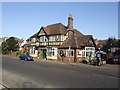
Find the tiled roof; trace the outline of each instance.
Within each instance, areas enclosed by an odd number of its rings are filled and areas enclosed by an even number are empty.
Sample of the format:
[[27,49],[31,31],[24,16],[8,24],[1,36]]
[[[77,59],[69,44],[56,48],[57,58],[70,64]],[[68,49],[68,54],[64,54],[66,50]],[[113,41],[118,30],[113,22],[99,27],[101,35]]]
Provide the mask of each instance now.
[[[61,34],[66,34],[67,32],[67,27],[65,26],[61,23],[57,23],[55,24],[49,25],[45,27],[40,27],[43,28],[47,35]],[[38,36],[38,35],[40,31],[39,31],[30,37],[31,38]],[[29,38],[27,39],[28,41],[29,39]]]
[[56,24],[49,25],[45,27],[43,27],[43,28],[47,34],[48,35],[61,34],[66,34],[67,30],[67,29],[64,25],[60,23],[56,23]]
[[78,31],[79,30],[74,29],[74,32],[70,34],[70,35],[63,43],[60,47],[61,48],[69,48],[67,47],[76,48],[81,48],[79,47],[83,46],[87,45],[88,41],[92,38],[92,35],[84,35]]

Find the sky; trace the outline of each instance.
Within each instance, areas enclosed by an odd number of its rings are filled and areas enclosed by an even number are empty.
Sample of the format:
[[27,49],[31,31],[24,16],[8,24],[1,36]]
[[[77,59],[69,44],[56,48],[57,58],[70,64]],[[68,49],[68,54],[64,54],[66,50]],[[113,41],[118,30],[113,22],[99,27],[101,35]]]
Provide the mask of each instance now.
[[39,31],[39,29],[43,26],[45,26],[57,23],[61,23],[67,26],[68,22],[68,15],[71,14],[73,15],[73,27],[78,30],[82,33],[86,35],[93,35],[93,38],[96,39],[102,40],[107,39],[110,37],[113,37],[118,38],[118,3],[116,2],[2,2],[2,37],[7,36],[14,36],[19,38],[28,39],[30,36]]

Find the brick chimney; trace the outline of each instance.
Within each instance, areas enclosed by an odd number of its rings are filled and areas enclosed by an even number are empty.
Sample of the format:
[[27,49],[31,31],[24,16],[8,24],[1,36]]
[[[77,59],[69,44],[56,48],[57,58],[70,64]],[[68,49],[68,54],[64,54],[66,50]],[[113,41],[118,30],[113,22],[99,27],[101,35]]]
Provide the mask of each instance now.
[[69,14],[68,19],[68,24],[67,28],[70,30],[74,29],[73,28],[73,19],[71,14]]

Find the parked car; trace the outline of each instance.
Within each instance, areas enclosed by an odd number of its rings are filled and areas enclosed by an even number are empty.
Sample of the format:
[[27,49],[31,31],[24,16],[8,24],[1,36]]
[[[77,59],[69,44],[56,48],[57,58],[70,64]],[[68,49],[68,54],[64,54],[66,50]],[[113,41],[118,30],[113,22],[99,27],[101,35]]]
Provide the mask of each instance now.
[[120,55],[119,57],[118,55],[113,58],[114,63],[116,63],[120,64]]
[[34,61],[34,58],[33,57],[28,55],[29,54],[20,54],[19,58],[24,60],[33,61]]
[[115,63],[120,64],[120,56],[115,56],[115,57],[107,59],[106,62],[108,64],[117,64]]

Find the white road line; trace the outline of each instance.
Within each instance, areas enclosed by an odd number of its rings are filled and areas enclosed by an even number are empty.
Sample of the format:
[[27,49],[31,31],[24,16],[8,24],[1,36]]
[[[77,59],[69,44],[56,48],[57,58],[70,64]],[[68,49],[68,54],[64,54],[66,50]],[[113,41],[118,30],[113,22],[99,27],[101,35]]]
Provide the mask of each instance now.
[[5,88],[7,89],[10,88],[2,83],[4,82],[0,83],[0,89]]

